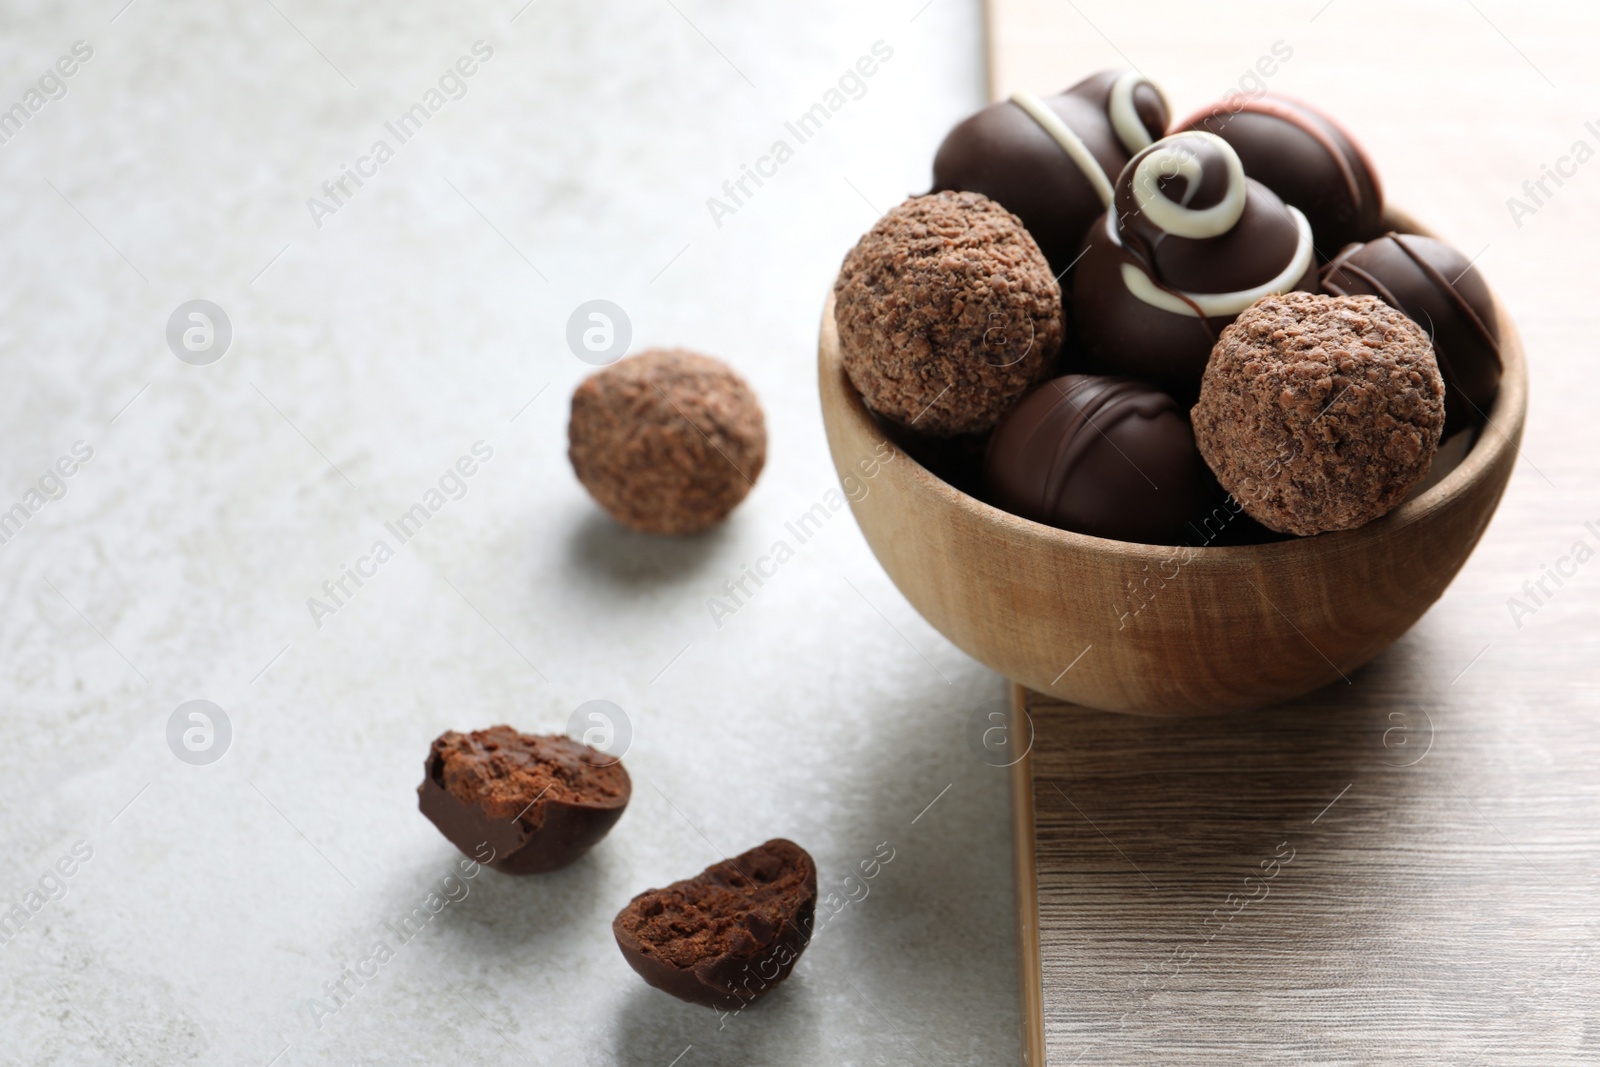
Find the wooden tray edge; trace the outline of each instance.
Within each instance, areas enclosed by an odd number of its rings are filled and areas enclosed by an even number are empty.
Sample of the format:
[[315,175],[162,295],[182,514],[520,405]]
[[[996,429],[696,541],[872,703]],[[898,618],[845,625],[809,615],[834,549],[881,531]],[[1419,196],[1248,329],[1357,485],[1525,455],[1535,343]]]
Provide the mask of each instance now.
[[1044,1014],[1039,925],[1032,765],[1033,727],[1028,708],[1029,691],[1023,685],[1011,683],[1011,710],[1010,737],[1027,738],[1028,750],[1010,769],[1014,872],[1018,937],[1019,991],[1021,1002],[1021,1038],[1023,1062],[1028,1067],[1045,1067]]

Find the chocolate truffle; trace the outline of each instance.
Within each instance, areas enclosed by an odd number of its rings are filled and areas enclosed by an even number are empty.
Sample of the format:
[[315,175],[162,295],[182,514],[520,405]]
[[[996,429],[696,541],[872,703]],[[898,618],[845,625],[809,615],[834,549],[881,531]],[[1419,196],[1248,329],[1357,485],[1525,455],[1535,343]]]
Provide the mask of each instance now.
[[1269,188],[1285,202],[1299,209],[1308,219],[1323,261],[1351,241],[1368,240],[1382,231],[1383,194],[1374,168],[1355,140],[1334,120],[1298,100],[1266,93],[1254,98],[1238,98],[1198,113],[1179,125],[1179,130],[1207,130],[1227,140],[1240,157],[1246,174]]
[[1413,321],[1373,296],[1335,297],[1297,292],[1263,298],[1225,330],[1208,365],[1192,420],[1199,450],[1222,484],[1250,515],[1272,530],[1303,535],[1357,527],[1390,511],[1427,473],[1439,442],[1444,419],[1443,384],[1427,337]]
[[588,377],[573,394],[569,427],[569,459],[580,482],[613,518],[632,529],[651,534],[693,534],[722,522],[749,492],[765,464],[766,430],[760,403],[744,379],[719,360],[682,349],[650,350],[622,360]]
[[419,808],[460,851],[494,869],[513,874],[539,873],[574,863],[607,833],[621,816],[631,795],[631,780],[618,760],[568,737],[521,734],[510,726],[502,725],[465,734],[449,730],[433,742],[419,790]]
[[1272,191],[1245,175],[1238,157],[1225,141],[1211,133],[1189,132],[1168,137],[1135,156],[1119,177],[1112,211],[1093,226],[1073,283],[1073,303],[1079,332],[1100,370],[1150,379],[1186,402],[1193,400],[1217,335],[1237,314],[1266,294],[1316,287],[1316,265],[1309,224],[1298,210],[1283,203]]
[[1322,290],[1333,295],[1373,294],[1417,322],[1430,336],[1445,385],[1446,435],[1483,423],[1497,393],[1502,369],[1496,311],[1486,283],[1469,260],[1452,246],[1432,238],[1392,232],[1371,242],[1345,247],[1323,272]]
[[786,978],[810,940],[817,897],[817,869],[808,853],[790,840],[773,839],[732,859],[713,864],[698,875],[636,896],[614,918],[613,933],[626,960],[651,986],[687,1001],[727,1011],[738,1010],[766,993]]
[[868,408],[892,422],[932,437],[987,431],[1027,388],[1049,373],[1064,334],[1060,289],[1047,262],[1017,218],[992,200],[975,193],[946,192],[909,199],[886,214],[847,255],[835,286],[835,315],[843,367]]
[[1009,512],[1049,525],[1110,539],[1175,546],[1204,536],[1191,523],[1212,511],[1222,498],[1197,449],[1187,416],[1172,397],[1134,379],[1070,375],[1049,381],[1032,392],[1007,414],[990,438],[985,479],[993,503]]
[[1059,276],[1078,254],[1090,223],[1109,205],[1113,182],[1130,157],[1163,135],[1171,115],[1161,90],[1137,72],[1109,70],[1097,73],[1060,94],[1042,99],[1024,91],[975,113],[954,128],[940,146],[933,164],[933,191],[957,190],[983,193],[1019,216]]

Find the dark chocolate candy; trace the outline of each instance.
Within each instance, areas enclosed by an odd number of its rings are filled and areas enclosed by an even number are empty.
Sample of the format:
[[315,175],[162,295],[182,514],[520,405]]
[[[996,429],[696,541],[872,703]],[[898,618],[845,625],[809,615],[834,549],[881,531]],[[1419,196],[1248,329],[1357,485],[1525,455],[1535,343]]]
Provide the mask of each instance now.
[[1356,141],[1334,120],[1300,101],[1272,94],[1252,98],[1240,97],[1205,110],[1180,123],[1179,130],[1201,129],[1219,135],[1237,151],[1247,175],[1265,185],[1287,203],[1301,210],[1310,222],[1321,259],[1325,261],[1347,243],[1369,239],[1382,231],[1383,193],[1374,168]]
[[1374,295],[1406,314],[1429,334],[1445,385],[1446,437],[1464,428],[1482,425],[1497,393],[1502,370],[1496,311],[1486,283],[1468,259],[1452,246],[1436,239],[1408,234],[1390,233],[1375,240],[1344,248],[1323,271],[1322,290],[1333,295]]
[[464,734],[449,730],[434,741],[425,766],[425,778],[418,788],[419,808],[460,851],[490,867],[507,873],[526,874],[552,870],[573,863],[603,837],[621,817],[631,795],[631,782],[620,762],[600,751],[566,737],[521,734],[507,725]]
[[1163,135],[1170,116],[1164,96],[1155,85],[1135,72],[1109,70],[1097,73],[1058,95],[1042,99],[1023,92],[976,113],[955,127],[942,143],[934,160],[932,192],[951,190],[979,192],[1000,203],[1020,218],[1059,276],[1081,249],[1084,233],[1109,202],[1112,183],[1130,156]]
[[626,960],[650,985],[683,1000],[728,1011],[738,1010],[766,993],[786,978],[810,940],[817,898],[817,877],[814,862],[806,851],[787,839],[773,839],[736,857],[710,866],[697,876],[637,895],[614,917],[613,933]]
[[1260,296],[1295,289],[1315,290],[1317,274],[1311,231],[1304,215],[1244,173],[1240,159],[1223,139],[1203,131],[1171,135],[1136,155],[1118,177],[1112,211],[1095,222],[1073,277],[1073,303],[1078,331],[1097,369],[1150,379],[1185,402],[1196,396],[1210,351],[1222,329]]
[[992,434],[985,464],[989,496],[996,506],[1038,522],[1109,539],[1167,545],[1211,543],[1221,531],[1197,525],[1217,512],[1223,497],[1197,449],[1188,418],[1172,397],[1134,379],[1070,374],[1044,383],[1009,412]]

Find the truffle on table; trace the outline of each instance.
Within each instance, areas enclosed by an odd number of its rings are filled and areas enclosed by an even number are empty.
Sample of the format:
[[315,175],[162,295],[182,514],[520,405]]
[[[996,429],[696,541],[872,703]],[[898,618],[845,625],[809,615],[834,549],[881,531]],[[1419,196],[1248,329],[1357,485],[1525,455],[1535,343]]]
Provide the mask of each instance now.
[[621,763],[606,754],[565,736],[525,735],[506,724],[468,733],[448,731],[433,741],[419,793],[419,808],[461,852],[503,873],[526,874],[552,870],[573,863],[608,833],[621,816],[631,796],[631,781]]
[[881,218],[847,255],[835,285],[835,315],[843,367],[868,408],[898,425],[926,435],[943,437],[987,431],[1025,390],[1048,374],[1061,345],[1064,329],[1060,289],[1047,261],[1018,219],[995,202],[977,193],[946,192],[908,199]]
[[1199,450],[1221,483],[1250,515],[1272,530],[1303,535],[1357,527],[1392,510],[1429,471],[1444,424],[1443,384],[1427,335],[1405,315],[1374,297],[1334,297],[1296,292],[1262,298],[1225,330],[1209,362],[1192,420]]
[[817,873],[810,855],[793,842],[779,838],[709,867],[697,876],[637,895],[619,912],[613,923],[613,934],[628,964],[654,987],[686,1001],[727,1011],[738,1010],[766,993],[786,978],[810,940],[817,897]]
[[1446,438],[1461,429],[1482,425],[1496,396],[1502,371],[1497,314],[1487,285],[1473,263],[1448,243],[1427,237],[1392,232],[1378,239],[1344,248],[1322,272],[1322,290],[1333,295],[1374,295],[1406,314],[1429,334],[1445,385]]
[[569,458],[575,473],[592,497],[619,523],[645,533],[675,535],[696,533],[722,522],[749,492],[762,470],[766,456],[766,429],[761,405],[745,380],[719,360],[683,349],[659,349],[626,358],[588,377],[573,394],[569,427]]

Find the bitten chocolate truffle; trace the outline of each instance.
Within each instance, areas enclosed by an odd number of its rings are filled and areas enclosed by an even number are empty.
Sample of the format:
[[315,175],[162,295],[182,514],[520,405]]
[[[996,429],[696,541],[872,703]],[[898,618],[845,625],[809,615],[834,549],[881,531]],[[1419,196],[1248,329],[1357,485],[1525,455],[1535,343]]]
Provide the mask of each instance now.
[[1308,104],[1273,93],[1216,105],[1189,118],[1177,128],[1209,131],[1225,139],[1238,153],[1247,175],[1269,188],[1285,202],[1299,209],[1308,219],[1323,261],[1349,242],[1367,240],[1382,232],[1383,197],[1376,171],[1357,142],[1337,122]]
[[576,861],[604,836],[620,818],[631,796],[631,780],[618,760],[568,737],[521,734],[510,726],[502,725],[468,733],[448,731],[433,742],[419,790],[419,808],[462,853],[495,869],[515,875],[555,870]]
[[1263,298],[1225,330],[1208,365],[1192,420],[1199,450],[1222,484],[1253,517],[1272,530],[1303,535],[1357,527],[1390,511],[1429,470],[1444,423],[1443,384],[1427,337],[1411,319],[1374,297],[1333,297],[1298,292]]
[[907,200],[880,219],[847,256],[835,285],[835,316],[843,366],[866,405],[881,416],[918,433],[941,437],[988,431],[1027,388],[1049,374],[1065,333],[1060,289],[1042,253],[1017,218],[995,202],[977,193],[946,192]]
[[1052,526],[1116,540],[1172,545],[1203,539],[1204,535],[1192,523],[1208,515],[1222,498],[1196,447],[1187,415],[1172,397],[1134,379],[1070,375],[1043,383],[1007,414],[991,436],[986,461],[986,480],[992,502],[1007,511]]
[[1454,247],[1433,238],[1392,232],[1376,240],[1344,248],[1323,272],[1322,290],[1333,295],[1375,295],[1419,324],[1430,336],[1445,385],[1446,435],[1484,422],[1497,393],[1502,371],[1497,317],[1489,289],[1473,264]]
[[587,378],[573,394],[569,427],[569,459],[579,480],[599,505],[621,524],[645,533],[675,535],[696,533],[722,522],[750,491],[763,468],[766,455],[765,419],[759,402],[746,381],[721,361],[683,349],[650,350],[617,362]]
[[1164,135],[1171,114],[1161,90],[1137,72],[1109,70],[1092,75],[1060,94],[1042,99],[1024,91],[979,111],[956,126],[940,145],[933,166],[933,191],[974,191],[992,198],[1019,217],[1059,275],[1078,254],[1090,223],[1109,206],[1114,181],[1130,157]]
[[612,931],[626,960],[651,986],[687,1001],[727,1011],[740,1009],[770,991],[787,977],[810,940],[817,897],[817,877],[814,862],[806,851],[787,839],[773,839],[732,859],[712,865],[696,876],[636,895],[615,918]]
[[1168,137],[1135,156],[1118,179],[1112,211],[1093,225],[1073,282],[1075,323],[1098,368],[1106,372],[1149,379],[1186,402],[1193,400],[1217,335],[1234,317],[1265,294],[1315,288],[1317,276],[1311,229],[1303,214],[1247,175],[1228,142],[1208,132],[1189,132]]

